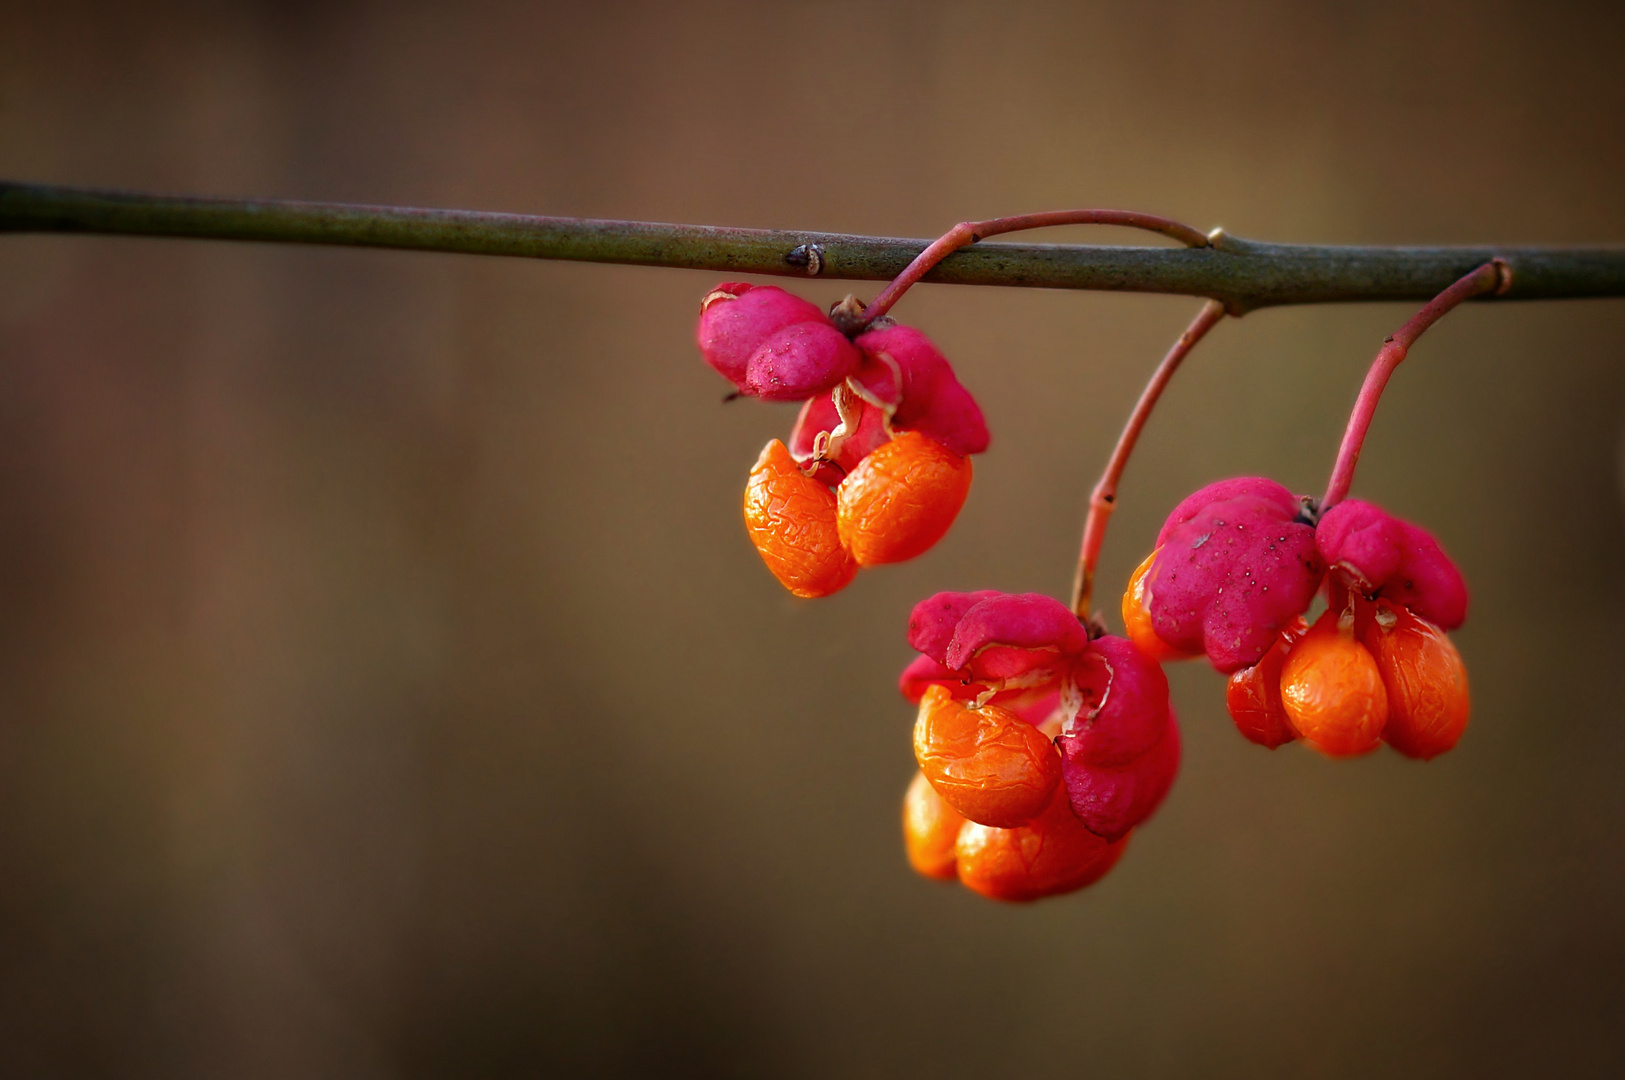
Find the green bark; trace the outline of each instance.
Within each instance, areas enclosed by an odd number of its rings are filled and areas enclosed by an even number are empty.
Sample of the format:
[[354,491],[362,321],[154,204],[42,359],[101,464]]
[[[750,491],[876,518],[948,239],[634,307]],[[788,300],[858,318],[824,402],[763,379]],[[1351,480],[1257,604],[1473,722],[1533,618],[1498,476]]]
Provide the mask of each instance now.
[[[301,202],[172,197],[0,182],[0,231],[105,234],[360,246],[700,269],[726,274],[807,275],[806,245],[818,245],[818,278],[888,281],[928,244],[927,240],[803,232]],[[1222,235],[1208,248],[1103,246],[984,242],[951,254],[924,280],[943,283],[1156,292],[1211,297],[1235,313],[1281,304],[1429,299],[1476,266],[1499,255],[1514,271],[1511,287],[1501,299],[1555,299],[1625,295],[1625,247],[1363,247],[1261,243]]]

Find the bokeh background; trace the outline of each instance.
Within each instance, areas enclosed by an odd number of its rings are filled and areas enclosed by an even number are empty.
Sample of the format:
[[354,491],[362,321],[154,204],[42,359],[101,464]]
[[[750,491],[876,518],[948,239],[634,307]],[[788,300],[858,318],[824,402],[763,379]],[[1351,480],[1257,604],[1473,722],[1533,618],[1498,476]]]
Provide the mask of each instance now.
[[[1472,306],[1432,331],[1394,382],[1369,442],[1355,491],[1434,528],[1474,586],[1474,614],[1457,639],[1472,669],[1476,714],[1459,750],[1425,767],[1387,752],[1352,763],[1248,745],[1227,724],[1218,677],[1190,664],[1171,673],[1187,751],[1176,790],[1107,881],[1072,898],[1010,908],[912,877],[899,848],[912,712],[894,691],[908,606],[938,588],[1065,589],[1089,488],[1143,379],[1198,305],[1192,299],[921,286],[897,312],[942,344],[986,409],[996,437],[957,527],[934,552],[814,605],[791,600],[759,565],[738,520],[745,471],[791,410],[722,398],[690,335],[710,274],[436,255],[108,238],[0,237],[0,1072],[40,1076],[777,1075],[781,1076],[1616,1075],[1625,1062],[1625,727],[1624,301]],[[1080,204],[1137,207],[1265,240],[1368,242],[1625,242],[1625,8],[1502,3],[788,4],[0,3],[0,177],[91,185],[927,236],[960,219]],[[1106,608],[1177,498],[1213,478],[1256,471],[1320,491],[1363,368],[1407,305],[1267,310],[1219,327],[1173,386],[1130,468],[1102,569]],[[827,303],[848,286],[812,281],[801,291]]]

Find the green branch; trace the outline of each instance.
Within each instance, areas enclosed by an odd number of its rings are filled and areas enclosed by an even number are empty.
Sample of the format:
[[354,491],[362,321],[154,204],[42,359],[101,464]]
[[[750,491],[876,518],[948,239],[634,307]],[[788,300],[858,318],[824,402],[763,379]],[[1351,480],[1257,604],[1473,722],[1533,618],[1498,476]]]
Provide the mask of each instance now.
[[[879,281],[895,278],[930,242],[916,239],[304,202],[173,197],[0,182],[0,232],[89,233],[360,246],[700,269],[729,274],[760,274]],[[1222,302],[1233,313],[1280,304],[1430,299],[1473,268],[1497,256],[1512,268],[1512,286],[1499,300],[1625,296],[1625,247],[1358,247],[1259,243],[1217,233],[1210,247],[1190,248],[978,243],[951,254],[924,279],[941,283],[1132,291],[1205,296]]]

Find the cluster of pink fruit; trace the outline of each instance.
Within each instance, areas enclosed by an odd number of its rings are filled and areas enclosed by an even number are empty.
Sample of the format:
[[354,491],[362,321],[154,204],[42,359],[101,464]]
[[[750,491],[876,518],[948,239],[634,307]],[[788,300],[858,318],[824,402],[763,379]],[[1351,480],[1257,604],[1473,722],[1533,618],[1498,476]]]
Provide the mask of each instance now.
[[[1468,599],[1460,574],[1429,534],[1362,501],[1345,501],[1311,525],[1312,507],[1265,478],[1246,478],[1210,485],[1181,503],[1163,527],[1156,550],[1135,573],[1122,603],[1129,636],[1093,635],[1071,610],[1050,597],[989,592],[939,594],[917,605],[910,622],[909,643],[922,654],[903,671],[899,688],[920,707],[913,740],[920,771],[905,798],[904,833],[911,864],[925,876],[959,880],[984,896],[1024,901],[1077,890],[1109,871],[1131,829],[1148,818],[1168,792],[1180,764],[1180,740],[1159,661],[1204,655],[1230,679],[1226,702],[1240,732],[1270,749],[1299,738],[1330,756],[1362,755],[1385,741],[1406,756],[1428,759],[1453,747],[1467,724],[1468,696],[1465,668],[1445,632],[1462,624]],[[1302,616],[1324,587],[1330,604],[1311,629]]]
[[[988,897],[1019,902],[1074,891],[1098,880],[1116,864],[1132,830],[1156,811],[1178,773],[1181,743],[1161,662],[1202,655],[1230,679],[1226,704],[1244,736],[1271,749],[1298,739],[1334,758],[1368,753],[1385,741],[1404,755],[1427,760],[1453,747],[1466,727],[1469,705],[1465,667],[1446,633],[1464,621],[1468,597],[1461,575],[1430,534],[1365,502],[1343,499],[1378,395],[1413,339],[1456,303],[1507,283],[1505,266],[1497,260],[1460,279],[1385,344],[1362,392],[1325,500],[1301,499],[1267,478],[1238,478],[1206,486],[1176,506],[1122,598],[1126,637],[1111,636],[1088,613],[1089,584],[1120,471],[1151,407],[1184,354],[1224,313],[1210,303],[1154,376],[1092,501],[1074,606],[1037,594],[941,592],[914,607],[908,641],[921,654],[902,672],[900,690],[918,709],[913,743],[919,770],[904,800],[904,836],[911,864],[925,876],[955,880]],[[793,594],[815,598],[845,587],[858,567],[905,560],[926,551],[949,529],[969,490],[970,456],[988,446],[981,410],[925,335],[864,311],[850,297],[829,314],[777,288],[724,283],[703,301],[698,336],[704,357],[745,396],[804,403],[787,447],[774,439],[750,475],[745,498],[746,527],[768,567]],[[883,311],[937,257],[979,234],[963,224],[919,259],[873,306]],[[1305,616],[1321,594],[1328,605],[1311,627]]]
[[[881,319],[849,338],[822,309],[776,287],[724,282],[703,298],[697,336],[702,356],[744,396],[804,403],[787,445],[770,440],[752,471],[745,493],[745,518],[750,537],[772,573],[796,596],[823,597],[847,586],[859,568],[909,560],[929,549],[947,532],[968,495],[972,474],[969,456],[986,450],[990,438],[980,409],[935,346],[919,331]],[[837,306],[850,319],[858,312]]]
[[899,684],[905,696],[920,705],[913,741],[920,772],[905,801],[904,832],[911,862],[923,875],[960,880],[977,892],[999,899],[1028,900],[1082,888],[1114,866],[1132,828],[1148,817],[1166,795],[1179,768],[1180,736],[1169,705],[1168,684],[1159,666],[1123,637],[1092,634],[1067,606],[1045,595],[986,592],[937,594],[914,607],[908,641],[921,655],[905,669]]
[[[1122,604],[1129,636],[1146,654],[1163,659],[1205,654],[1219,671],[1231,675],[1226,703],[1239,730],[1250,740],[1272,748],[1299,738],[1332,757],[1364,754],[1385,741],[1406,756],[1429,759],[1455,746],[1466,725],[1469,705],[1465,668],[1446,633],[1464,622],[1468,595],[1460,573],[1429,533],[1358,499],[1341,502],[1314,521],[1314,505],[1265,478],[1243,478],[1210,485],[1182,502],[1162,528],[1155,551],[1134,573]],[[1324,582],[1328,608],[1311,628],[1302,617]]]

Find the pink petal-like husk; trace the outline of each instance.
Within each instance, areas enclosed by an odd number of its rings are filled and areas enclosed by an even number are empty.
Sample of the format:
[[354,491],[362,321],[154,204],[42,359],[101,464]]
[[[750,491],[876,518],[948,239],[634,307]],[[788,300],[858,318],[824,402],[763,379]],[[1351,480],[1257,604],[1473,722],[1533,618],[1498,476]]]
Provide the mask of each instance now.
[[979,649],[967,662],[965,670],[970,677],[992,683],[1018,681],[1023,686],[1058,684],[1076,659],[1054,647],[1025,648],[995,644],[990,644]]
[[[855,343],[866,358],[857,375],[869,391],[882,400],[897,403],[892,422],[894,430],[916,430],[962,456],[986,451],[990,439],[983,414],[972,396],[957,379],[949,362],[923,333],[912,327],[896,325],[858,336]],[[895,363],[902,380],[900,389],[890,367],[878,359],[883,353]]]
[[1360,591],[1389,598],[1448,631],[1464,623],[1468,604],[1467,586],[1458,570],[1428,531],[1393,516],[1373,504],[1348,498],[1324,514],[1316,529],[1318,549],[1327,563],[1338,568]]
[[1406,531],[1407,551],[1400,573],[1383,586],[1381,594],[1402,604],[1414,613],[1448,631],[1459,628],[1468,616],[1469,596],[1465,581],[1459,570],[1430,533],[1417,526],[1402,521]]
[[1350,499],[1344,501],[1325,513],[1316,528],[1317,546],[1328,565],[1342,565],[1350,583],[1370,593],[1398,572],[1404,558],[1405,534],[1400,521],[1370,503]]
[[804,402],[797,416],[786,444],[788,451],[797,462],[804,463],[812,455],[816,436],[822,432],[832,431],[841,422],[831,393],[812,396]]
[[971,592],[940,592],[916,604],[910,615],[908,641],[911,647],[939,662],[945,662],[948,646],[960,621],[969,610],[988,599],[1004,595],[996,590],[982,590]]
[[1010,695],[995,695],[992,701],[1001,705],[1035,727],[1040,726],[1054,714],[1059,704],[1059,689],[1040,688],[1038,689],[1020,691]]
[[1064,725],[1059,741],[1065,755],[1079,762],[1099,766],[1121,766],[1147,753],[1163,735],[1170,706],[1168,682],[1160,664],[1144,655],[1126,638],[1108,635],[1094,640],[1075,670],[1075,678],[1084,698],[1084,708]]
[[873,335],[862,335],[853,343],[859,347],[862,359],[852,378],[865,393],[888,407],[895,409],[902,399],[904,382],[900,381],[905,377],[901,364],[887,364],[858,345],[864,338]]
[[1171,787],[1179,769],[1182,741],[1171,709],[1165,719],[1162,735],[1147,752],[1124,765],[1112,766],[1095,765],[1069,755],[1063,740],[1062,775],[1074,813],[1090,831],[1108,840],[1115,840],[1151,816]]
[[951,667],[964,668],[979,650],[991,645],[1009,646],[1027,650],[1056,650],[1063,654],[1080,654],[1089,644],[1087,632],[1075,615],[1063,604],[1049,596],[1029,593],[996,595],[967,610],[955,630],[944,657],[944,663]]
[[1172,647],[1191,653],[1205,653],[1217,670],[1227,673],[1255,664],[1273,642],[1277,633],[1308,606],[1325,572],[1312,528],[1295,520],[1300,503],[1283,488],[1264,478],[1244,478],[1211,485],[1181,503],[1160,533],[1158,555],[1142,581],[1156,635]]
[[742,389],[746,393],[769,401],[796,401],[831,389],[855,370],[860,359],[857,351],[846,337],[825,320],[820,322],[799,322],[776,330],[766,336],[748,359]]
[[1273,506],[1288,520],[1299,512],[1300,501],[1280,484],[1265,477],[1238,477],[1209,484],[1193,493],[1176,506],[1167,518],[1158,535],[1155,546],[1160,547],[1166,544],[1172,530],[1185,523],[1211,504],[1245,496],[1261,500]]
[[[895,324],[878,330],[872,330],[858,336],[853,342],[866,358],[858,376],[869,391],[899,407],[912,394],[927,395],[939,371],[950,368],[948,362],[925,334],[913,327]],[[881,358],[884,354],[893,363],[887,364]],[[900,387],[895,380],[900,374],[902,381]]]
[[708,363],[743,392],[748,392],[745,383],[747,369],[752,358],[772,334],[797,323],[828,323],[828,318],[816,305],[774,286],[757,286],[744,283],[724,282],[715,287],[714,292],[733,293],[737,299],[714,301],[701,313],[697,328],[697,341],[702,354]]
[[918,431],[956,453],[963,455],[980,454],[989,447],[990,437],[982,411],[970,392],[948,371],[938,377],[926,406],[918,412],[908,407],[912,402],[908,398],[893,419],[893,429]]
[[[860,400],[857,404],[860,414],[856,432],[845,435],[831,459],[838,468],[833,471],[834,483],[854,469],[860,461],[876,448],[890,439],[885,427],[883,410]],[[834,391],[809,398],[804,404],[793,427],[787,446],[792,456],[799,462],[805,463],[812,455],[817,434],[831,432],[841,423],[834,401]]]
[[899,688],[903,696],[910,702],[918,704],[928,687],[935,685],[943,686],[955,699],[968,700],[977,697],[987,689],[984,685],[966,681],[962,674],[946,667],[929,656],[922,655],[917,657],[906,666],[899,678]]

